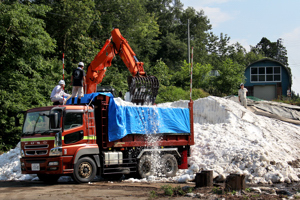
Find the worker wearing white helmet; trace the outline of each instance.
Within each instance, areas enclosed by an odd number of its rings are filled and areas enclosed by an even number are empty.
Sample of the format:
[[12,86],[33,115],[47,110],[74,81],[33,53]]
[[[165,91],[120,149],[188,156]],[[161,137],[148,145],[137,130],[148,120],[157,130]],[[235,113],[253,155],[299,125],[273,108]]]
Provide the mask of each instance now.
[[82,98],[84,96],[84,92],[83,87],[85,84],[85,72],[83,70],[84,64],[83,62],[79,62],[78,64],[78,68],[74,70],[71,77],[71,81],[70,85],[74,86],[73,87],[72,92],[72,104],[74,104],[75,98],[78,94],[78,97],[77,104],[80,104],[81,100],[81,96]]
[[63,89],[65,85],[65,81],[64,80],[60,80],[58,84],[59,85],[56,85],[52,91],[50,98],[53,103],[53,105],[63,104],[70,95],[66,93],[65,93]]

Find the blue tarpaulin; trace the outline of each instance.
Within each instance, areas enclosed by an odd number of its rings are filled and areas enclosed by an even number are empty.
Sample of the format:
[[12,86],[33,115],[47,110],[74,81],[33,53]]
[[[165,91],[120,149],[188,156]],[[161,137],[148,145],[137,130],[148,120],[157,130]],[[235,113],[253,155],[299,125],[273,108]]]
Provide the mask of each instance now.
[[[190,129],[189,110],[186,108],[177,108],[148,106],[121,106],[116,104],[111,93],[93,93],[91,94],[87,94],[81,98],[81,103],[88,103],[95,98],[98,94],[106,95],[111,97],[110,99],[108,111],[108,137],[110,142],[120,139],[124,137],[129,134],[190,134]],[[70,98],[66,104],[71,104]]]

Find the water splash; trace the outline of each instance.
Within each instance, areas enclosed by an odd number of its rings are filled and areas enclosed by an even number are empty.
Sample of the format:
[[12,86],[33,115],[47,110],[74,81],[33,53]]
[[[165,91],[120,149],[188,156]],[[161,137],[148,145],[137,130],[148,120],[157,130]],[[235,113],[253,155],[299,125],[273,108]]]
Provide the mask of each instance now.
[[[154,176],[162,176],[161,159],[161,153],[160,148],[161,150],[160,143],[162,139],[163,139],[162,134],[158,134],[159,132],[158,127],[159,129],[159,116],[158,111],[155,107],[151,107],[153,112],[148,112],[149,113],[148,120],[149,121],[144,123],[150,123],[149,126],[145,125],[144,127],[152,127],[144,131],[146,132],[145,138],[147,143],[146,144],[146,148],[151,149],[152,149],[150,156],[151,156],[152,166],[152,173],[150,173]],[[146,110],[150,111],[150,109]]]

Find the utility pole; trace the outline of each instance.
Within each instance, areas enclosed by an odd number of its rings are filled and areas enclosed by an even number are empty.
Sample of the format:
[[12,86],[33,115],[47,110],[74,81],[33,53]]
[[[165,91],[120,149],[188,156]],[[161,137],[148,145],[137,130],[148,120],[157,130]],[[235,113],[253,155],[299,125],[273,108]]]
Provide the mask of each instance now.
[[188,25],[187,23],[188,29],[188,62],[190,65],[190,31],[189,26],[190,22],[189,21],[191,20],[188,19]]

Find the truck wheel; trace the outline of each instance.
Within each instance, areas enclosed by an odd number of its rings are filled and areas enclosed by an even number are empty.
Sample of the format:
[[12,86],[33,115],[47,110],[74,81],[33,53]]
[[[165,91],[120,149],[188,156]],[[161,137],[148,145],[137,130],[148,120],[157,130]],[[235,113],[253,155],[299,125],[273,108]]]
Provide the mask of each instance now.
[[174,155],[168,154],[167,154],[162,157],[162,163],[161,161],[162,167],[162,171],[165,176],[166,174],[166,177],[171,177],[175,176],[178,170],[178,164],[176,159]]
[[139,161],[138,164],[138,171],[139,175],[141,178],[145,178],[153,174],[153,167],[152,162],[154,161],[151,161],[151,157],[147,155],[143,155]]
[[84,157],[80,159],[79,159],[75,165],[73,176],[74,180],[78,183],[85,183],[93,181],[96,175],[96,165],[94,161],[90,158],[88,157]]
[[61,175],[49,174],[37,174],[37,175],[39,179],[40,180],[46,183],[51,184],[56,183],[58,180],[60,176]]

